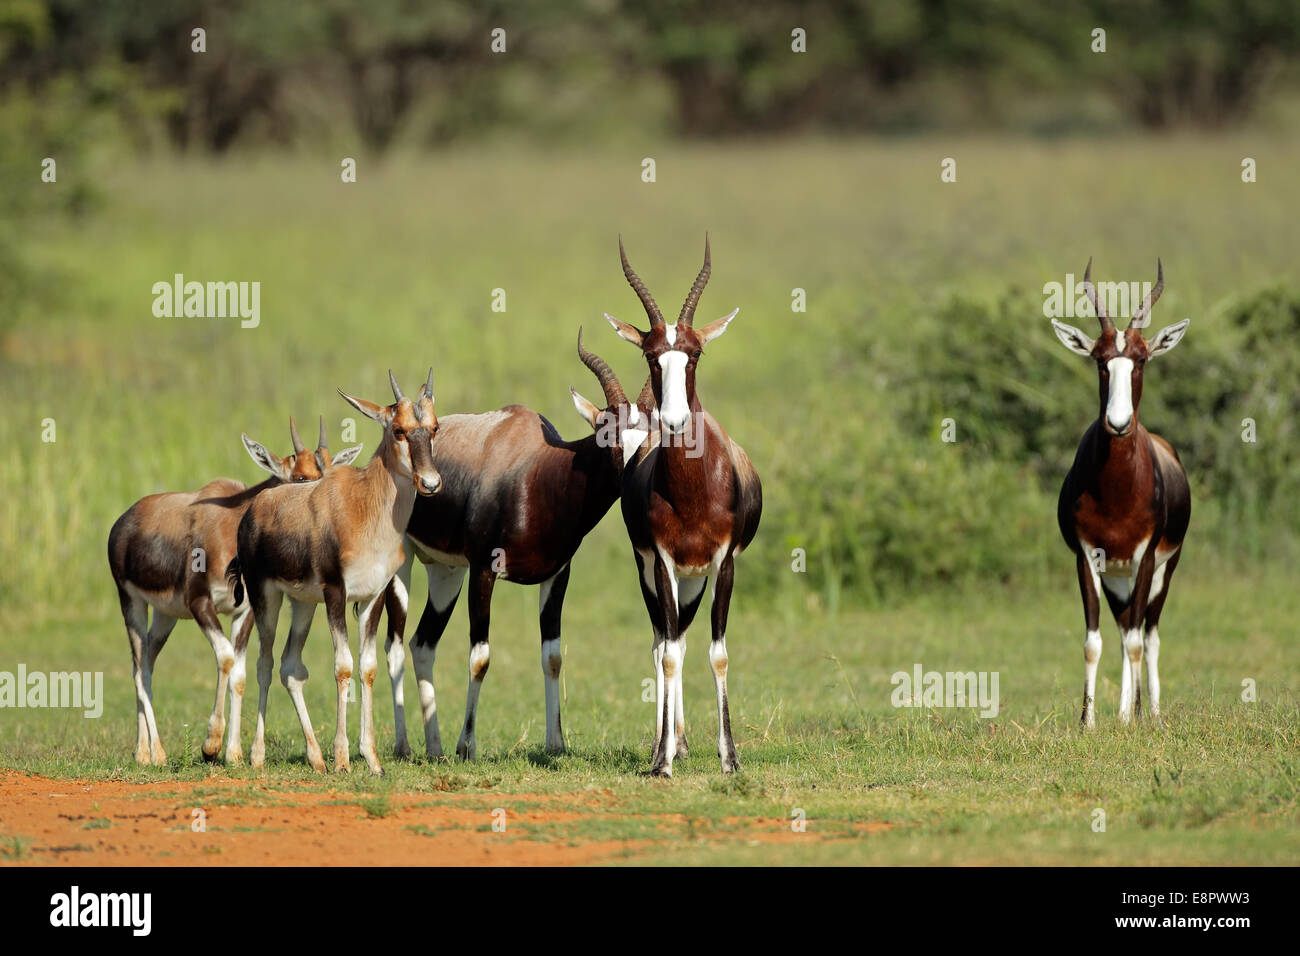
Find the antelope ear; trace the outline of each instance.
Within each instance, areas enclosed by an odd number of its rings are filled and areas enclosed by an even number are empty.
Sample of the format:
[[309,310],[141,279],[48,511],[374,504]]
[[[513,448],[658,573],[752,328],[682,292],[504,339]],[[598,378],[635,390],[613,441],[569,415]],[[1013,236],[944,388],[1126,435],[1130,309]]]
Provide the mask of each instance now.
[[338,389],[340,396],[365,416],[386,426],[391,415],[387,407],[378,405],[363,399],[356,398]]
[[290,478],[290,469],[287,459],[282,459],[269,452],[264,446],[241,433],[241,439],[246,450],[257,465],[275,477],[287,482]]
[[1094,346],[1095,341],[1079,329],[1052,318],[1052,324],[1057,337],[1064,346],[1077,354],[1086,357],[1090,357]]
[[1151,342],[1149,353],[1150,358],[1170,351],[1181,341],[1190,322],[1190,317],[1175,324],[1163,328]]
[[647,333],[643,333],[633,326],[618,319],[607,313],[603,313],[605,318],[623,339],[640,348]]
[[733,318],[738,314],[739,308],[735,308],[731,313],[708,324],[697,331],[703,345],[723,335]]
[[350,464],[357,459],[362,451],[363,446],[359,444],[358,445],[347,448],[338,453],[332,460],[332,467],[340,467]]
[[573,403],[579,414],[595,431],[598,427],[598,420],[602,410],[570,387]]

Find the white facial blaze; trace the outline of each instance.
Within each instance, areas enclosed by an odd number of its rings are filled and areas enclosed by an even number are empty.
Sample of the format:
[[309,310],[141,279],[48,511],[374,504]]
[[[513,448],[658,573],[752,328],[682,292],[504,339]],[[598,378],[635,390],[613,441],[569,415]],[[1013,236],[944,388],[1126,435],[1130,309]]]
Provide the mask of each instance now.
[[662,387],[663,403],[660,412],[661,421],[668,432],[679,433],[684,429],[689,415],[686,390],[686,369],[688,358],[685,353],[677,351],[668,351],[661,355],[658,360],[662,370]]
[[1109,375],[1109,391],[1105,415],[1107,423],[1116,431],[1124,431],[1129,425],[1133,416],[1132,391],[1132,373],[1134,365],[1133,359],[1118,357],[1110,360],[1107,364]]

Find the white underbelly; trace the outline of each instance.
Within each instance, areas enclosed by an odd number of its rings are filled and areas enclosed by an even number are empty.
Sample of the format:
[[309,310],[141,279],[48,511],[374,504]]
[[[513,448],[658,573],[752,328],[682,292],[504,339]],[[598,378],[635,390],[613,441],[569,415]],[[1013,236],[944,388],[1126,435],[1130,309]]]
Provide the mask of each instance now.
[[451,567],[467,567],[470,563],[466,556],[458,554],[453,554],[426,547],[418,541],[408,537],[407,542],[413,549],[417,557],[425,564],[435,563]]

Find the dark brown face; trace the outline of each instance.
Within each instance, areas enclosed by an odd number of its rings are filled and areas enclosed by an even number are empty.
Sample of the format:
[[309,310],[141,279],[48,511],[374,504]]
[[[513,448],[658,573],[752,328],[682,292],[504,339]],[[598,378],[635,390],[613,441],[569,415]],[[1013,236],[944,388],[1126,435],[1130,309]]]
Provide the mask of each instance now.
[[1107,431],[1115,437],[1123,437],[1129,434],[1136,425],[1138,408],[1142,394],[1143,372],[1151,353],[1148,344],[1137,329],[1131,327],[1126,330],[1105,330],[1094,344],[1091,355],[1097,364],[1099,373],[1100,418]]
[[432,455],[432,440],[438,429],[433,401],[421,391],[416,402],[403,398],[386,409],[391,420],[384,436],[391,441],[398,464],[412,476],[418,493],[426,497],[436,493],[441,484],[441,477],[434,465]]
[[665,325],[653,328],[645,336],[642,342],[642,350],[648,364],[654,395],[659,408],[661,425],[670,434],[678,434],[685,430],[695,396],[695,371],[703,349],[702,339],[695,330],[680,323],[672,326]]

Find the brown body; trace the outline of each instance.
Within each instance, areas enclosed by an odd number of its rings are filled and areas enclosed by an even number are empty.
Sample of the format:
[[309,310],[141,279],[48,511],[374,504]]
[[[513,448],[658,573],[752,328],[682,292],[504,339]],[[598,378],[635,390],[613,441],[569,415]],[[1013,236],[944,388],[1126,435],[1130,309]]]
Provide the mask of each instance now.
[[386,601],[390,622],[386,650],[393,687],[398,754],[409,753],[405,730],[402,638],[412,562],[418,557],[428,576],[428,598],[411,645],[421,703],[427,755],[442,756],[433,682],[433,663],[437,647],[465,581],[469,578],[470,680],[465,719],[456,752],[468,760],[476,756],[477,697],[488,668],[491,597],[497,580],[540,586],[539,616],[547,711],[546,748],[554,753],[564,749],[559,710],[558,680],[562,663],[559,641],[562,609],[571,561],[586,534],[600,521],[619,494],[619,471],[607,450],[598,446],[595,434],[579,441],[565,441],[548,420],[524,406],[511,405],[490,413],[453,415],[442,418],[433,460],[444,482],[438,495],[417,500],[406,529],[408,554],[395,589]]
[[306,741],[308,762],[322,772],[324,763],[305,704],[302,687],[309,676],[301,655],[317,603],[324,603],[334,644],[338,710],[334,752],[336,770],[347,770],[346,697],[353,666],[347,635],[346,605],[361,604],[361,752],[374,773],[382,773],[374,749],[372,695],[377,659],[374,640],[379,614],[371,614],[403,559],[402,539],[417,494],[435,494],[441,481],[432,463],[432,438],[438,427],[432,399],[432,373],[414,403],[403,395],[389,372],[396,403],[383,407],[344,395],[353,406],[384,426],[384,435],[372,459],[363,469],[335,469],[313,486],[281,486],[260,494],[242,518],[238,532],[238,556],[227,569],[239,601],[245,588],[259,632],[259,715],[251,757],[254,766],[264,765],[265,712],[269,688],[275,632],[282,601],[288,595],[294,615],[279,674],[294,703]]
[[631,267],[619,242],[624,275],[644,305],[652,327],[646,332],[605,315],[620,336],[638,347],[647,361],[659,426],[625,468],[622,485],[622,510],[639,573],[640,584],[654,632],[657,708],[652,773],[671,776],[673,758],[687,753],[681,677],[686,632],[698,608],[708,579],[713,581],[711,662],[718,702],[718,751],[723,772],[733,772],[739,765],[730,725],[725,634],[734,577],[734,558],[750,543],[758,528],[762,505],[761,484],[749,458],[703,407],[696,392],[696,369],[705,345],[722,335],[738,310],[697,330],[693,326],[694,311],[712,270],[707,236],[704,263],[673,326],[668,326],[648,290]]
[[[247,605],[236,599],[223,571],[236,554],[238,523],[256,496],[283,483],[315,482],[332,464],[323,431],[315,454],[307,451],[290,421],[295,453],[280,459],[245,436],[243,443],[256,462],[273,476],[252,487],[231,479],[215,479],[196,492],[154,494],[139,500],[113,524],[108,541],[108,556],[131,646],[137,694],[137,761],[144,764],[166,762],[152,709],[152,671],[177,619],[195,619],[212,645],[217,665],[216,699],[202,751],[206,759],[216,758],[225,728],[224,698],[228,681],[231,687],[231,723],[237,729],[242,684],[243,655],[234,650],[222,631],[218,614],[236,615],[232,636],[248,638]],[[345,464],[359,453],[359,447],[342,452],[337,460]],[[237,731],[232,737],[236,749],[227,753],[228,759],[237,759]],[[149,606],[154,607],[152,625],[145,626]]]
[[1058,525],[1066,543],[1074,553],[1085,617],[1085,681],[1081,721],[1085,727],[1095,724],[1095,680],[1102,644],[1099,627],[1100,601],[1103,594],[1121,632],[1124,652],[1119,711],[1121,723],[1141,712],[1141,663],[1146,657],[1148,693],[1152,717],[1159,717],[1158,627],[1190,519],[1190,492],[1185,472],[1171,444],[1146,430],[1138,419],[1145,366],[1149,360],[1172,349],[1181,338],[1189,320],[1168,327],[1148,342],[1140,332],[1163,288],[1163,270],[1126,331],[1115,328],[1090,281],[1090,263],[1083,282],[1101,323],[1101,335],[1094,339],[1074,327],[1053,320],[1058,337],[1067,348],[1096,362],[1099,375],[1099,414],[1082,439],[1058,497]]

